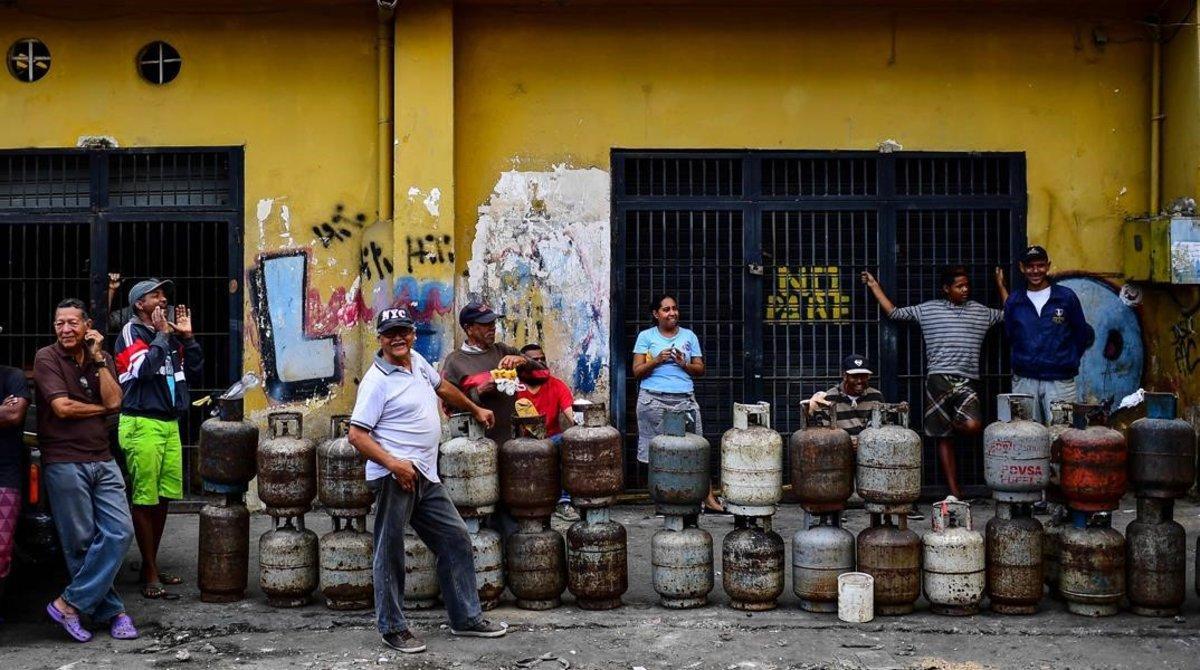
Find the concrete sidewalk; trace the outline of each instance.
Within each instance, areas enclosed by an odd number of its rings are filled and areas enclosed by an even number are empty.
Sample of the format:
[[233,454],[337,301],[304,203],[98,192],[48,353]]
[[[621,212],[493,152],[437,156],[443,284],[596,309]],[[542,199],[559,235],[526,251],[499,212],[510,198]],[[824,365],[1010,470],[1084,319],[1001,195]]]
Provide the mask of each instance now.
[[[0,668],[280,668],[350,668],[394,665],[417,668],[565,668],[560,658],[574,668],[866,668],[1200,668],[1200,599],[1192,589],[1195,539],[1200,532],[1200,506],[1182,501],[1175,514],[1189,534],[1189,597],[1182,618],[1148,619],[1125,613],[1102,620],[1069,615],[1061,603],[1045,599],[1042,613],[1027,617],[1007,617],[988,613],[964,619],[932,615],[922,597],[915,615],[878,619],[866,625],[843,624],[834,616],[802,612],[790,586],[790,535],[801,526],[803,511],[797,506],[784,506],[775,518],[774,529],[787,539],[787,588],[776,611],[752,614],[730,609],[720,585],[720,541],[732,527],[732,517],[701,517],[701,525],[712,533],[716,542],[717,584],[706,608],[676,612],[659,607],[651,585],[650,538],[662,523],[649,506],[619,506],[613,516],[629,530],[629,587],[623,609],[588,613],[575,607],[568,592],[563,607],[543,613],[516,609],[509,599],[488,616],[510,623],[510,635],[498,640],[458,639],[448,635],[441,609],[412,613],[413,627],[427,639],[428,653],[407,657],[380,646],[370,612],[335,613],[318,602],[292,611],[269,608],[257,586],[257,537],[269,527],[269,518],[257,515],[252,521],[250,588],[245,601],[228,605],[201,604],[195,584],[197,517],[173,514],[168,523],[161,564],[188,579],[177,591],[183,598],[173,602],[144,600],[138,593],[134,571],[123,570],[120,589],[144,636],[136,642],[115,642],[103,630],[88,644],[69,643],[63,633],[37,616],[54,592],[54,585],[21,584],[20,606],[9,612],[9,623],[0,628]],[[993,512],[990,500],[973,504],[976,528],[981,529]],[[858,509],[847,513],[846,527],[855,533],[867,524],[867,515]],[[331,524],[322,512],[312,512],[307,523],[320,536]],[[1134,516],[1131,497],[1113,519],[1121,530]],[[517,662],[546,654],[548,660],[521,667]],[[929,531],[928,520],[912,524],[918,532]]]

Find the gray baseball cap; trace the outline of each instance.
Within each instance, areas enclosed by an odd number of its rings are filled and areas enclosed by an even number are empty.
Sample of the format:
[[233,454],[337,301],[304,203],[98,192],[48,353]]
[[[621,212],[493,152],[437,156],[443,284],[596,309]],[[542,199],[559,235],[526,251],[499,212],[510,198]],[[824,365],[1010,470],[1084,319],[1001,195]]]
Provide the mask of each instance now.
[[154,278],[150,278],[137,282],[130,290],[128,295],[130,307],[135,305],[137,301],[141,299],[148,294],[158,289],[173,286],[172,280],[161,280]]

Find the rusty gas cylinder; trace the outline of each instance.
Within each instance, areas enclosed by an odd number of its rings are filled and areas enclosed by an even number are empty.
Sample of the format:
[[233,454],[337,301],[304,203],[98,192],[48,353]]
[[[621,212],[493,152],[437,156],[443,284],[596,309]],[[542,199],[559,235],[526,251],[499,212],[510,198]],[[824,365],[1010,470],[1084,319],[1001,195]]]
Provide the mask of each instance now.
[[708,594],[714,586],[713,539],[708,532],[696,526],[696,514],[686,517],[671,515],[664,517],[664,527],[653,535],[651,545],[652,582],[655,592],[659,595],[662,606],[673,609],[682,609],[700,607],[706,604]]
[[853,534],[841,527],[840,512],[820,514],[815,520],[806,514],[803,528],[794,534],[792,544],[792,576],[793,592],[800,600],[801,608],[807,611],[829,613],[836,612],[838,608],[838,578],[841,574],[855,571],[855,539]]
[[870,425],[859,434],[857,456],[857,490],[865,502],[865,508],[872,513],[893,513],[909,511],[920,495],[921,485],[922,439],[916,432],[908,428],[908,403],[899,403],[873,408]]
[[275,607],[299,607],[307,604],[313,591],[317,588],[319,581],[319,560],[318,539],[314,532],[305,528],[303,516],[293,517],[282,517],[276,516],[272,518],[273,528],[262,535],[259,542],[260,588],[267,597],[268,604]]
[[835,407],[825,408],[801,408],[801,428],[791,434],[789,441],[791,483],[796,496],[805,510],[813,514],[820,514],[844,509],[846,501],[853,492],[855,454],[850,435],[844,430],[836,427]]
[[1061,568],[1061,537],[1064,530],[1070,525],[1069,518],[1069,512],[1064,506],[1051,503],[1049,517],[1044,526],[1043,547],[1043,574],[1048,594],[1051,598],[1058,599],[1062,598],[1059,587]]
[[568,577],[568,588],[575,597],[579,608],[590,610],[605,610],[622,606],[621,597],[628,588],[627,567],[627,537],[625,528],[620,524],[610,520],[608,507],[586,508],[584,519],[571,525],[566,533]]
[[448,417],[447,424],[450,438],[440,446],[438,457],[438,472],[443,485],[452,502],[463,517],[480,517],[492,512],[500,498],[498,468],[498,448],[494,441],[486,437],[484,427],[468,413],[459,413]]
[[1137,495],[1142,497],[1175,498],[1185,495],[1195,482],[1196,434],[1190,422],[1177,418],[1177,399],[1173,393],[1145,393],[1147,416],[1132,423],[1128,431],[1130,479]]
[[953,616],[966,616],[978,613],[986,587],[985,571],[986,567],[984,537],[972,528],[969,504],[951,496],[932,506],[932,531],[922,535],[923,589],[934,613]]
[[1020,394],[999,394],[998,399],[998,420],[984,428],[984,441],[985,479],[995,499],[1000,502],[1033,502],[1041,499],[1050,475],[1051,438],[1047,427],[1030,419],[1035,409],[1033,396]]
[[200,473],[205,489],[211,492],[223,494],[245,492],[247,484],[256,474],[256,451],[258,446],[259,432],[255,425],[244,420],[243,398],[219,398],[216,402],[216,414],[201,424],[199,439]]
[[1145,616],[1173,616],[1179,613],[1186,596],[1186,540],[1184,527],[1173,520],[1174,499],[1139,497],[1137,501],[1137,518],[1126,526],[1126,560],[1128,597],[1133,613]]
[[723,434],[720,445],[720,475],[726,509],[735,515],[768,516],[774,513],[782,495],[783,444],[780,434],[771,428],[770,403],[760,402],[752,404],[735,403],[733,407],[733,426]]
[[711,450],[709,442],[701,436],[686,431],[686,423],[689,413],[682,410],[668,410],[663,413],[662,432],[650,440],[648,484],[651,499],[655,502],[657,513],[667,515],[694,515],[709,492],[710,486]]
[[373,582],[373,536],[365,529],[365,517],[343,518],[334,516],[333,521],[333,530],[319,538],[319,578],[321,594],[325,597],[327,607],[333,610],[354,610],[371,608],[374,599]]
[[1036,614],[1043,594],[1043,545],[1044,531],[1041,523],[1033,517],[1031,505],[1026,503],[997,503],[995,516],[988,521],[986,528],[987,591],[992,611],[1004,614]]
[[608,423],[608,415],[605,403],[593,403],[583,408],[584,424],[572,426],[563,432],[560,452],[562,481],[562,486],[571,496],[574,506],[583,509],[612,505],[623,489],[624,475],[623,441],[620,432]]
[[1062,487],[1069,506],[1075,511],[1094,512],[1116,509],[1127,487],[1127,445],[1121,433],[1104,425],[1105,416],[1098,405],[1077,404],[1073,406],[1073,428],[1062,433]]
[[403,609],[428,609],[436,606],[440,592],[440,588],[437,573],[437,561],[436,556],[424,541],[410,529],[406,529],[404,537],[405,573]]
[[366,458],[348,441],[349,415],[333,415],[330,421],[330,439],[320,444],[317,449],[317,472],[318,498],[329,515],[337,517],[362,517],[367,515],[375,497],[366,484]]
[[199,513],[199,539],[197,573],[201,602],[224,603],[233,602],[243,599],[247,584],[249,555],[249,513],[239,494],[228,494],[223,504],[213,503],[206,504]]
[[514,436],[500,446],[499,476],[501,495],[504,504],[516,519],[531,518],[548,518],[553,512],[560,495],[558,448],[547,439],[535,436],[544,435],[545,425],[543,416],[513,417]]
[[751,611],[764,611],[774,609],[785,586],[785,549],[782,537],[771,529],[771,517],[734,516],[735,529],[725,536],[722,549],[722,586],[730,600],[730,608]]
[[268,514],[277,517],[298,517],[308,511],[316,494],[316,448],[313,441],[302,436],[302,418],[300,412],[274,412],[268,415],[269,437],[259,446],[257,459],[258,471],[258,495],[265,506]]
[[477,517],[464,518],[471,540],[477,590],[482,610],[493,610],[499,603],[505,587],[504,551],[500,536],[496,531],[481,527],[481,519]]
[[858,571],[872,575],[874,582],[874,612],[883,615],[899,615],[911,613],[921,592],[921,553],[922,545],[920,536],[907,528],[907,519],[903,514],[897,515],[871,513],[871,527],[862,530],[857,539]]
[[1075,511],[1073,525],[1064,529],[1061,539],[1060,590],[1070,612],[1087,616],[1109,616],[1117,614],[1126,592],[1125,538],[1111,526],[1109,514],[1090,514]]
[[549,522],[541,518],[521,518],[517,532],[508,537],[505,551],[508,587],[515,597],[517,607],[530,610],[546,610],[561,606],[561,595],[566,586],[566,557],[564,540],[560,533],[549,527]]

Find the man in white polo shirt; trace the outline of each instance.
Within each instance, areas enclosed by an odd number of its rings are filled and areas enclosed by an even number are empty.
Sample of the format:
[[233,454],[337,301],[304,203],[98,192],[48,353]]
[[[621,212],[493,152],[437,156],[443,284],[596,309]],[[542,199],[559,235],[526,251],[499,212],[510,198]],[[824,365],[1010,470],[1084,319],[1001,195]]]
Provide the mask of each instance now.
[[466,398],[453,384],[445,383],[426,359],[413,349],[416,328],[406,308],[383,309],[375,323],[381,350],[359,385],[348,441],[368,459],[366,477],[376,496],[373,567],[377,625],[384,644],[404,653],[424,652],[426,644],[409,629],[402,610],[405,578],[404,528],[407,522],[437,556],[437,572],[453,635],[496,638],[505,635],[508,626],[483,619],[476,583],[471,542],[466,527],[437,476],[437,461],[441,427],[438,397],[451,406],[470,411],[477,420],[491,428],[495,415]]

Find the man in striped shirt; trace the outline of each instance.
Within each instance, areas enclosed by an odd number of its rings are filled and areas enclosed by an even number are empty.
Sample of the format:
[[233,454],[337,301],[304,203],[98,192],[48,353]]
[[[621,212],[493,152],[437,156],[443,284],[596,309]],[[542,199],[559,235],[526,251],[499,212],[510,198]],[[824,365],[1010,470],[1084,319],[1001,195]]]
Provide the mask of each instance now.
[[815,393],[810,400],[810,407],[833,407],[836,420],[836,427],[843,429],[857,442],[857,435],[869,425],[872,410],[883,404],[884,399],[880,391],[870,386],[871,371],[866,357],[858,354],[851,354],[842,360],[843,375],[841,383],[826,391]]
[[952,495],[962,498],[957,479],[954,440],[955,436],[976,437],[982,430],[982,413],[978,392],[980,351],[987,331],[1003,319],[1003,312],[970,300],[970,285],[966,268],[957,264],[943,270],[940,283],[945,298],[928,301],[912,306],[898,308],[891,302],[874,276],[865,270],[861,277],[890,319],[897,321],[915,321],[921,328],[926,350],[925,410],[922,425],[926,435],[938,438],[938,450],[941,467]]

